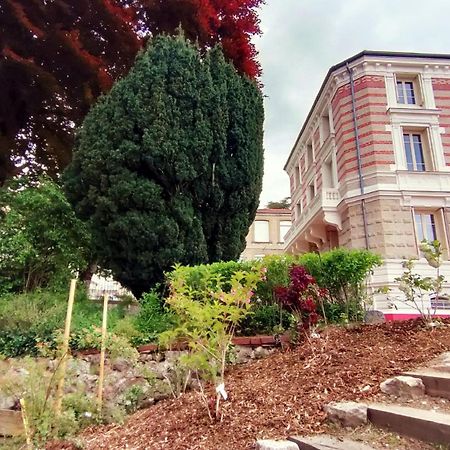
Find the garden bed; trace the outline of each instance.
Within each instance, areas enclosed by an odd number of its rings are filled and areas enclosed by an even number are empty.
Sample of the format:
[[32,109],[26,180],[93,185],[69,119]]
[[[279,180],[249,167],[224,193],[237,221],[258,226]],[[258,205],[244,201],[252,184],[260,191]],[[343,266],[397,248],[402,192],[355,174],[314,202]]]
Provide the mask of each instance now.
[[[81,438],[86,449],[122,449],[126,447],[138,449],[150,448],[154,450],[169,448],[175,450],[251,448],[257,438],[279,438],[295,434],[319,433],[327,430],[322,405],[334,400],[358,400],[374,398],[379,392],[379,383],[390,376],[420,365],[440,353],[450,349],[450,325],[431,331],[423,329],[419,320],[359,327],[351,330],[330,326],[320,337],[291,351],[276,353],[265,359],[230,369],[227,378],[227,388],[231,400],[224,404],[224,418],[222,423],[211,424],[195,393],[189,393],[176,400],[171,399],[163,401],[130,417],[124,426],[113,425],[91,428],[85,431]],[[59,448],[53,444],[51,448]]]

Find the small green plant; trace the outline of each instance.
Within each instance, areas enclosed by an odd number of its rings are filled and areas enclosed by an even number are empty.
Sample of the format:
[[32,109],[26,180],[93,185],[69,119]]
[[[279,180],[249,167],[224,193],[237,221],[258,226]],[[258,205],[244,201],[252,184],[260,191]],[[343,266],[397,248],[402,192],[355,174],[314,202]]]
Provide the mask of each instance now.
[[[257,284],[262,276],[260,269],[253,269],[248,272],[236,271],[226,283],[222,276],[207,268],[203,272],[198,289],[194,289],[187,281],[191,268],[180,266],[176,266],[175,270],[169,275],[170,281],[170,295],[167,301],[172,311],[177,315],[179,323],[175,329],[167,331],[160,336],[161,343],[167,346],[176,341],[181,339],[185,341],[189,348],[188,354],[180,358],[180,362],[190,371],[194,372],[197,378],[200,391],[200,396],[211,420],[220,420],[222,416],[220,407],[221,399],[227,400],[224,375],[227,357],[231,342],[240,321],[250,313],[251,307],[251,299]],[[205,383],[212,383],[215,390],[214,395],[208,396]]]
[[[399,289],[404,293],[406,302],[419,312],[423,320],[426,325],[431,325],[436,312],[438,301],[442,291],[442,287],[445,279],[440,273],[440,267],[442,263],[442,247],[439,241],[429,241],[423,240],[420,246],[421,251],[430,266],[436,270],[436,275],[434,278],[430,277],[424,277],[414,272],[414,260],[410,259],[406,261],[403,261],[402,265],[405,270],[401,277],[395,279],[399,284]],[[432,308],[429,301],[430,293],[434,294],[436,307]]]
[[48,370],[43,360],[27,357],[16,362],[19,375],[1,383],[0,391],[22,399],[25,409],[23,413],[27,420],[29,428],[29,437],[34,445],[41,449],[46,441],[53,438],[62,438],[75,433],[81,428],[98,420],[95,410],[95,400],[83,392],[67,394],[63,400],[61,413],[57,415],[54,409],[54,404],[57,386],[57,373],[59,366],[58,363],[52,372]]

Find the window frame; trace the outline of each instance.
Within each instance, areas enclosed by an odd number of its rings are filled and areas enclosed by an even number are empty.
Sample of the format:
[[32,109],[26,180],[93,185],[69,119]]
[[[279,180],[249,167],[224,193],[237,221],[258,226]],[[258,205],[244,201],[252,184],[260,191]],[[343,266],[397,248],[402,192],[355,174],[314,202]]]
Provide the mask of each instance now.
[[[279,236],[279,243],[283,243],[285,242],[284,238],[289,231],[292,226],[292,222],[288,220],[281,220],[280,219],[278,228]],[[289,226],[288,227],[287,231],[283,234],[282,233],[282,228],[287,226]],[[284,224],[289,224],[287,225],[282,225]]]
[[[422,91],[422,85],[420,77],[420,74],[395,74],[395,84],[396,102],[397,106],[404,107],[414,108],[415,107],[424,107],[424,97]],[[411,84],[414,103],[408,103],[408,98],[406,84]],[[399,83],[401,86],[401,91],[404,102],[400,102],[399,87]]]
[[[270,243],[270,224],[269,220],[259,219],[258,219],[254,221],[253,240],[254,243]],[[267,240],[258,240],[257,237],[257,224],[259,223],[263,223],[267,225]]]
[[[402,149],[405,162],[405,170],[416,173],[420,173],[434,171],[436,166],[435,158],[432,146],[428,127],[424,128],[401,126],[402,144]],[[423,163],[418,162],[418,147],[416,146],[417,142],[420,144],[420,153]],[[407,146],[406,137],[408,137],[409,151]],[[419,137],[418,141],[415,140],[415,136]],[[422,166],[423,170],[418,168]]]

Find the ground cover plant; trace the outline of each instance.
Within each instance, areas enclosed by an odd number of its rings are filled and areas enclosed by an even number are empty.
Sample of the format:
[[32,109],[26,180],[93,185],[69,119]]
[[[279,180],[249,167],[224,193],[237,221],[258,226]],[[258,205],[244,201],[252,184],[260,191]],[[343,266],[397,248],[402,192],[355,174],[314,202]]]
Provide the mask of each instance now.
[[[0,354],[6,357],[13,357],[26,355],[37,356],[42,345],[56,348],[60,330],[63,329],[66,315],[68,292],[64,290],[35,290],[34,292],[18,294],[10,294],[0,297]],[[80,349],[90,345],[84,337],[101,325],[101,306],[88,299],[85,289],[81,286],[77,291],[74,307],[72,322],[72,339],[71,343],[72,349]],[[109,327],[112,331],[116,325],[120,323],[126,312],[119,307],[109,311]]]

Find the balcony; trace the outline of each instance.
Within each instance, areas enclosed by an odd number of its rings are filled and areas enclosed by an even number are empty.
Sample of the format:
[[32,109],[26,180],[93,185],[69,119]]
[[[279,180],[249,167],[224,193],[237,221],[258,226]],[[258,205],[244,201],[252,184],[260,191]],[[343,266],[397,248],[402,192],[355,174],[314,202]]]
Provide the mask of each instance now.
[[285,237],[285,248],[288,248],[299,235],[303,234],[310,225],[314,223],[318,225],[322,224],[325,226],[328,224],[337,225],[340,229],[340,218],[337,211],[337,207],[341,199],[338,189],[334,188],[323,188],[321,192],[316,195],[303,211],[299,218],[294,222],[291,228]]

